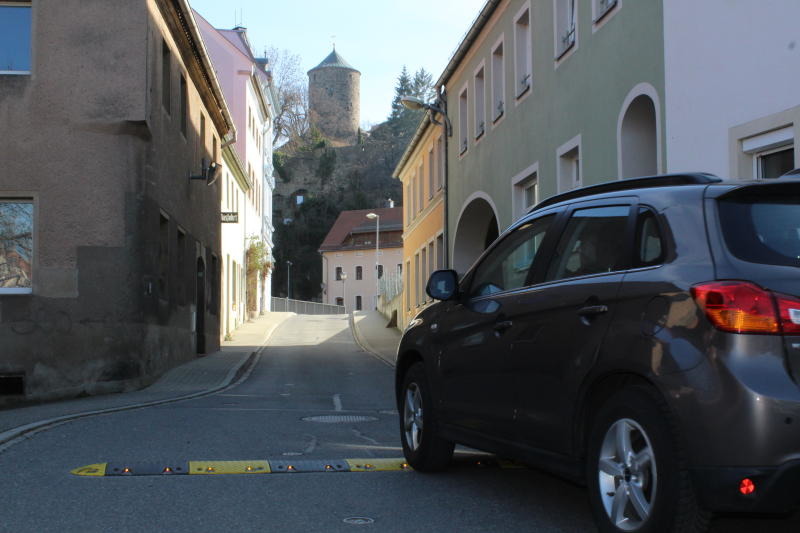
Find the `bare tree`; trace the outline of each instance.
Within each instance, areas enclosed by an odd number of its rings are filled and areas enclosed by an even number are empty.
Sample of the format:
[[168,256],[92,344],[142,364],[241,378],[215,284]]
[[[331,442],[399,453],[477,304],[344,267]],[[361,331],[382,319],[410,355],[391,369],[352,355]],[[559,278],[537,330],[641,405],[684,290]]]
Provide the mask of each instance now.
[[33,206],[28,202],[0,202],[0,287],[30,287],[32,247],[32,222]]
[[266,56],[269,61],[274,84],[277,91],[279,101],[274,131],[273,146],[280,146],[288,141],[297,139],[305,135],[309,131],[308,91],[307,78],[300,66],[300,57],[287,50],[269,46],[266,51]]

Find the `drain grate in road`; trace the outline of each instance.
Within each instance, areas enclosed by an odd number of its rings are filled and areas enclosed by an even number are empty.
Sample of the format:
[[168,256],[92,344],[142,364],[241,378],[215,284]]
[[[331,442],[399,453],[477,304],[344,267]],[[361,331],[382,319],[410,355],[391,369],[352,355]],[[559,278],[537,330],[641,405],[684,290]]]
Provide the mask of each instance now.
[[311,416],[302,418],[301,420],[309,422],[328,423],[328,424],[339,423],[345,423],[368,422],[377,421],[378,417],[359,415],[320,415],[318,416]]

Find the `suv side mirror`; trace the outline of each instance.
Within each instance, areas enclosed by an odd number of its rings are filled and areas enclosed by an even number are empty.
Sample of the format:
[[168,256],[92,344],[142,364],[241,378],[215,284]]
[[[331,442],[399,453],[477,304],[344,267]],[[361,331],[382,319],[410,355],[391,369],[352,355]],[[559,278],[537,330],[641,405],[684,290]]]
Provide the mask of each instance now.
[[458,276],[455,270],[437,270],[431,274],[426,287],[426,293],[431,297],[435,299],[444,301],[454,299],[458,293]]

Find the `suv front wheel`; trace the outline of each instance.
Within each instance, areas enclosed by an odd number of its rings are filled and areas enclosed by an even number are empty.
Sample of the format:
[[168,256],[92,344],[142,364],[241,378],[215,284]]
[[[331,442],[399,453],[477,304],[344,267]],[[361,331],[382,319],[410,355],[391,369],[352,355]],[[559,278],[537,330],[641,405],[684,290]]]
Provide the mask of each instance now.
[[710,514],[699,507],[675,435],[666,406],[656,392],[646,387],[635,386],[621,391],[604,404],[595,418],[589,435],[586,476],[592,510],[601,532],[614,533],[634,531],[644,533],[701,533],[708,529]]

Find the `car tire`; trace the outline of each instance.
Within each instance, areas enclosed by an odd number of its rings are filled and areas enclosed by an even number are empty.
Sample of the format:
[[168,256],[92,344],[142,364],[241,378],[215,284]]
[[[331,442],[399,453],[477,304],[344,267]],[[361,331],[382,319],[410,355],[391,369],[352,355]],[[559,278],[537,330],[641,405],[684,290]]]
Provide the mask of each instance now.
[[588,438],[586,476],[591,508],[599,530],[604,533],[618,533],[628,531],[640,533],[701,533],[707,531],[711,515],[701,507],[697,501],[677,435],[677,430],[665,402],[655,390],[644,386],[635,386],[617,393],[604,404],[593,419]]
[[401,391],[400,406],[400,425],[403,450],[406,460],[410,466],[416,470],[424,472],[438,471],[447,467],[453,455],[454,444],[440,437],[438,416],[432,398],[429,382],[422,363],[414,363],[405,374]]

